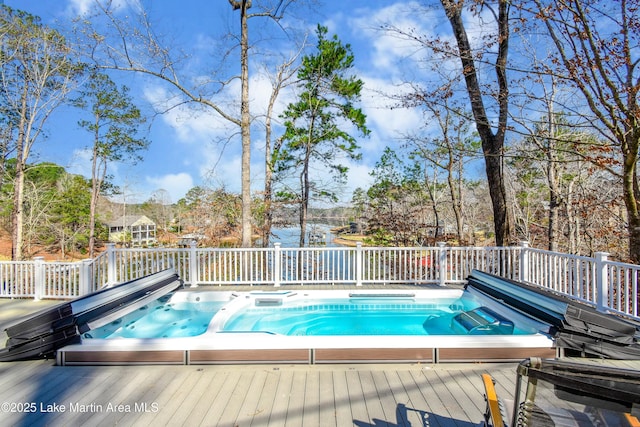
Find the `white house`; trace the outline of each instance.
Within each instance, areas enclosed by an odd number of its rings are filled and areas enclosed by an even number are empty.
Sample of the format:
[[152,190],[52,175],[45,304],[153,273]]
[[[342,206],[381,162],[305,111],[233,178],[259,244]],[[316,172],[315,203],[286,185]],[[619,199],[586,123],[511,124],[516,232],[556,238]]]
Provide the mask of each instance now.
[[129,244],[135,247],[153,245],[157,243],[156,232],[156,223],[144,215],[125,215],[112,221],[107,224],[109,228],[109,241],[115,243],[120,243]]

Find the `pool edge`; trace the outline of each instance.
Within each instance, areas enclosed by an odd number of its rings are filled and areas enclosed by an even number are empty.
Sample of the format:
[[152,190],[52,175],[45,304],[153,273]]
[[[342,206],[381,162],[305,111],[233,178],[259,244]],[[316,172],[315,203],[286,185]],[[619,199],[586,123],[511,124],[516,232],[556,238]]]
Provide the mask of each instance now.
[[465,348],[445,347],[375,347],[365,348],[359,347],[291,348],[258,348],[252,349],[240,348],[161,349],[155,348],[141,349],[123,348],[106,351],[98,346],[71,345],[60,349],[56,356],[56,363],[60,366],[89,365],[112,365],[159,364],[182,365],[219,364],[317,364],[364,363],[404,363],[511,362],[531,357],[553,358],[558,356],[555,347],[531,347],[525,346],[517,347],[469,347]]

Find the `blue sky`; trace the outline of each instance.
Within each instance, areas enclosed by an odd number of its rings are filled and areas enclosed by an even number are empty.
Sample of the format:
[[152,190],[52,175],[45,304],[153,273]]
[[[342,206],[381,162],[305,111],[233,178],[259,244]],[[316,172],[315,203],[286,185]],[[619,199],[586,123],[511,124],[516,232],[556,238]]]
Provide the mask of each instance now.
[[[449,30],[444,15],[437,9],[417,14],[413,2],[385,0],[335,1],[327,0],[312,10],[298,12],[297,25],[312,33],[318,23],[325,25],[345,43],[351,43],[355,57],[354,73],[366,83],[361,105],[367,115],[371,136],[359,140],[363,156],[362,161],[350,164],[348,185],[343,188],[343,200],[350,200],[353,189],[368,186],[371,181],[369,174],[386,145],[398,147],[402,135],[416,131],[425,121],[420,111],[398,108],[388,109],[390,101],[379,94],[397,92],[404,81],[424,78],[428,74],[420,68],[426,52],[397,37],[392,37],[376,29],[381,23],[390,23],[402,28],[413,28],[424,34],[433,34]],[[166,190],[174,203],[195,185],[223,186],[229,191],[240,192],[240,155],[238,130],[210,112],[196,112],[178,108],[153,120],[146,137],[152,142],[142,161],[134,166],[126,164],[112,164],[109,170],[116,184],[124,187],[127,201],[144,201],[156,190]],[[222,54],[214,48],[227,29],[234,26],[238,18],[225,0],[155,0],[142,2],[158,26],[158,32],[172,36],[176,43],[202,61],[218,62]],[[70,171],[88,176],[90,164],[86,149],[91,143],[90,135],[78,127],[78,112],[62,107],[50,121],[47,130],[48,138],[35,146],[32,161],[52,161],[67,167]],[[70,19],[85,14],[94,0],[4,0],[7,5],[40,16],[45,24],[66,28]],[[152,79],[127,76],[121,81],[131,87],[138,106],[149,112],[165,103],[171,94],[166,86]],[[270,86],[257,61],[251,63],[251,113],[257,116],[266,109]],[[256,191],[262,187],[264,174],[261,128],[257,123],[252,132],[252,185]],[[239,97],[239,88],[235,86],[218,95],[232,101]],[[292,91],[282,93],[277,109],[281,111],[293,98]],[[116,0],[123,13],[137,4],[134,0]],[[285,53],[292,48],[281,41],[273,43],[273,49]],[[240,68],[235,62],[226,65],[232,72]],[[229,139],[227,144],[220,144],[220,139]]]

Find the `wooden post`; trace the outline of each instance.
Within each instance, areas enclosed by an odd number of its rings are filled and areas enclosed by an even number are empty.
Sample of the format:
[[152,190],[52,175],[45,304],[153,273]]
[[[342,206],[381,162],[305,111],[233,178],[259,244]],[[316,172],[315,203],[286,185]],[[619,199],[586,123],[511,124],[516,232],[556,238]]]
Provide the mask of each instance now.
[[45,262],[43,257],[34,257],[34,300],[38,301],[42,299],[44,292],[45,282]]
[[438,260],[439,270],[439,286],[445,286],[447,277],[447,251],[445,242],[438,242],[438,256],[439,262]]
[[94,259],[86,259],[81,262],[80,266],[79,279],[79,285],[78,296],[83,296],[88,294],[92,292],[96,287],[93,281],[92,271],[91,267]]
[[107,287],[111,287],[117,283],[117,271],[115,247],[115,243],[107,243]]
[[596,296],[596,305],[598,311],[606,311],[608,305],[607,303],[609,295],[609,285],[608,272],[606,264],[609,254],[605,252],[595,252],[595,266]]
[[273,271],[272,271],[274,283],[274,287],[280,287],[281,283],[282,274],[281,267],[282,269],[281,262],[281,245],[279,242],[274,244],[274,248]]
[[190,244],[189,253],[189,277],[190,287],[194,288],[198,287],[199,280],[198,275],[198,271],[199,271],[197,263],[197,250],[196,241],[192,240]]
[[355,272],[356,286],[363,286],[363,250],[361,242],[357,242],[356,245]]
[[528,255],[529,241],[523,241],[520,243],[521,249],[520,254],[520,258],[518,276],[518,280],[525,282],[529,281],[529,260]]

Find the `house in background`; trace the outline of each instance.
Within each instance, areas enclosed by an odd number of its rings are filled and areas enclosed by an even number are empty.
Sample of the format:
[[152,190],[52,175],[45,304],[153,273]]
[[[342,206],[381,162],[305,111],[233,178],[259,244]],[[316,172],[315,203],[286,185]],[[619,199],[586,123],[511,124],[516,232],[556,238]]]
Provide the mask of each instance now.
[[118,243],[129,245],[135,247],[155,245],[157,243],[156,232],[156,223],[144,215],[125,215],[112,221],[107,224],[109,228],[109,242]]

